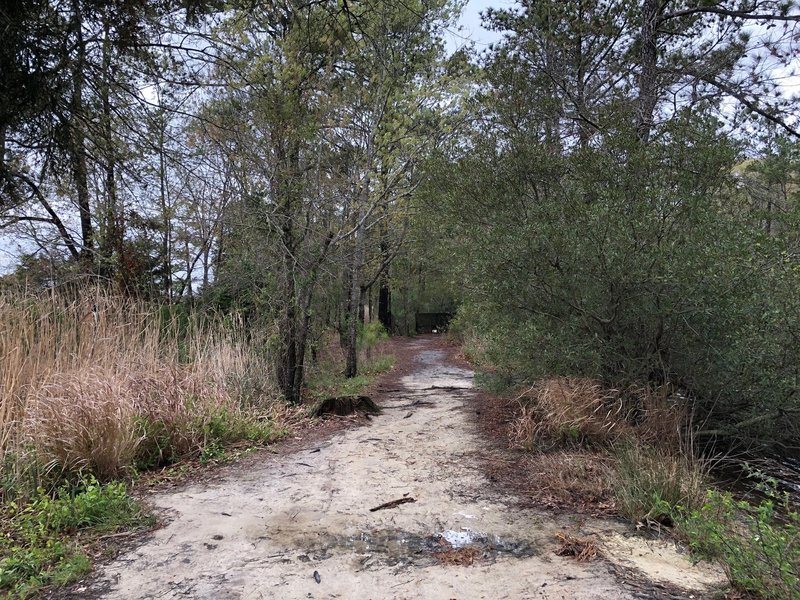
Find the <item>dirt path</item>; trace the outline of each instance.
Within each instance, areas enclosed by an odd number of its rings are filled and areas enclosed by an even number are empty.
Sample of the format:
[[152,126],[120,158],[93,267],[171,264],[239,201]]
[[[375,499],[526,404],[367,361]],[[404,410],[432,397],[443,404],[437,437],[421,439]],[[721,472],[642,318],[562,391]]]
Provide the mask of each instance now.
[[[584,523],[580,532],[597,532],[602,539],[614,540],[606,551],[613,559],[582,563],[555,555],[556,532],[579,527],[566,519],[511,507],[514,499],[505,496],[483,477],[473,457],[482,444],[464,407],[472,392],[472,373],[447,364],[446,355],[430,338],[404,342],[416,355],[413,371],[382,402],[385,411],[367,425],[338,432],[325,442],[266,460],[246,471],[235,467],[221,480],[155,496],[153,503],[166,513],[169,523],[136,548],[105,567],[92,583],[75,591],[73,597],[259,599],[263,598],[424,599],[622,598],[657,597],[653,590],[624,584],[635,572],[631,566],[652,570],[650,575],[693,590],[694,598],[704,597],[704,585],[719,582],[719,573],[694,568],[665,543],[628,542],[624,526],[607,521]],[[370,512],[372,508],[395,499],[413,499],[394,508]],[[663,597],[685,596],[674,590]]]

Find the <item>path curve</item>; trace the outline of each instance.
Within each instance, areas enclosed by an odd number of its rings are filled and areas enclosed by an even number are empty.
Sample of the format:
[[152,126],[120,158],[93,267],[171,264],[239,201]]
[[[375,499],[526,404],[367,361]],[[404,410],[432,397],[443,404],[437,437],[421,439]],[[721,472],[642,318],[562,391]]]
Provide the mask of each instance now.
[[[218,481],[192,485],[151,498],[156,508],[164,512],[168,523],[135,548],[103,567],[93,581],[74,592],[74,596],[116,599],[329,599],[417,599],[631,598],[644,596],[621,583],[611,562],[580,563],[554,555],[556,533],[574,525],[567,519],[513,507],[514,502],[484,478],[474,457],[483,444],[465,407],[472,396],[472,372],[448,364],[446,353],[431,338],[405,341],[416,354],[414,371],[382,403],[384,411],[365,426],[340,431],[322,443],[272,458],[245,471],[235,468]],[[621,537],[622,525],[597,521],[592,527]],[[396,507],[372,512],[371,508],[393,500],[414,498]]]

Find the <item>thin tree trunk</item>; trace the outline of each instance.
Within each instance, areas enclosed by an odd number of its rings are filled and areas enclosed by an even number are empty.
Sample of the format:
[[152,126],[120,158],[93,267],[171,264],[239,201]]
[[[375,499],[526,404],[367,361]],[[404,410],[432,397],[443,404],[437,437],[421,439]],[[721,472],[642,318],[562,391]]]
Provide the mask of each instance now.
[[85,134],[82,122],[84,115],[83,96],[85,52],[85,44],[82,31],[82,19],[79,0],[73,0],[72,5],[74,14],[76,35],[76,47],[77,55],[73,72],[73,88],[71,102],[71,134],[72,174],[76,189],[80,220],[82,243],[81,260],[87,270],[93,266],[94,260],[94,237],[91,216],[90,198],[88,184],[88,172],[85,142]]
[[164,292],[167,299],[171,299],[173,295],[172,280],[173,276],[172,269],[171,217],[168,194],[165,154],[165,138],[166,118],[163,109],[160,114],[158,123],[159,131],[159,198],[162,222],[162,244],[161,252]]
[[643,0],[642,7],[642,18],[640,32],[640,69],[638,81],[637,134],[642,143],[648,143],[654,124],[654,115],[657,102],[657,62],[658,58],[657,35],[657,30],[661,8],[661,0]]
[[[589,126],[586,120],[587,115],[586,98],[586,80],[583,47],[583,36],[579,33],[576,37],[575,59],[576,63],[576,98],[575,102],[577,111],[577,120],[579,142],[580,148],[587,148],[590,136],[590,131]],[[578,6],[579,14],[579,21],[584,22],[584,5],[582,0]]]
[[123,220],[123,211],[119,204],[115,175],[116,167],[116,160],[112,122],[110,91],[112,77],[111,70],[111,49],[109,16],[105,14],[104,21],[103,59],[103,81],[101,87],[102,116],[104,143],[106,204],[104,219],[104,229],[99,252],[103,262],[102,267],[110,276],[116,265],[117,273],[124,281],[127,274],[121,271],[121,262],[114,265],[114,255],[119,262],[123,256],[124,227]]
[[284,138],[278,137],[275,146],[277,150],[277,166],[271,182],[271,190],[274,200],[280,208],[279,212],[284,265],[282,298],[283,310],[281,329],[281,346],[276,372],[278,383],[286,401],[292,404],[297,404],[301,401],[300,390],[296,382],[302,379],[302,367],[298,370],[298,354],[304,351],[299,342],[302,332],[298,330],[298,319],[299,297],[297,285],[295,218],[294,211],[296,205],[292,185],[299,172],[299,149],[296,145],[287,150],[288,144]]
[[382,265],[385,265],[379,277],[378,305],[377,307],[378,319],[387,332],[391,332],[392,323],[391,308],[391,297],[389,273],[391,258],[388,241],[388,224],[385,217],[381,224],[381,230],[380,249]]
[[356,213],[357,223],[355,245],[351,263],[351,278],[349,291],[347,329],[347,352],[345,376],[351,378],[357,376],[357,355],[358,317],[361,300],[361,271],[363,267],[365,248],[365,237],[364,208],[367,203],[369,195],[370,176],[366,174],[361,192],[361,201]]

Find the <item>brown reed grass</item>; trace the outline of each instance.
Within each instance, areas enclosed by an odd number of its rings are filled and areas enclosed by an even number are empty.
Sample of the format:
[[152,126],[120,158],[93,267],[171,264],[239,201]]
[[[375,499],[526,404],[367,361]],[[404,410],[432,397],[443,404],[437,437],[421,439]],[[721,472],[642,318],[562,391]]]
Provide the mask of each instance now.
[[165,423],[172,433],[179,453],[194,451],[203,443],[204,423],[221,409],[234,418],[253,418],[252,406],[243,406],[244,387],[250,391],[247,402],[267,410],[276,398],[266,359],[254,351],[252,336],[246,335],[241,323],[214,317],[187,317],[154,305],[111,293],[99,288],[87,288],[66,293],[35,297],[0,293],[0,452],[5,470],[13,469],[23,455],[35,455],[40,462],[69,470],[87,469],[102,477],[112,477],[130,467],[146,433],[141,426],[142,421]]

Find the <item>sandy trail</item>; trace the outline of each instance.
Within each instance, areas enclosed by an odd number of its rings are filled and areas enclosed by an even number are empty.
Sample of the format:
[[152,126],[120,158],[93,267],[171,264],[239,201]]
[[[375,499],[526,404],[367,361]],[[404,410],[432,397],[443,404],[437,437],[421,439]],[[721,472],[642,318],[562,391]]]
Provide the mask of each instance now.
[[[578,526],[542,513],[521,510],[484,478],[474,458],[483,445],[464,406],[472,393],[472,373],[446,364],[446,355],[428,338],[406,342],[416,351],[416,370],[382,402],[385,411],[368,425],[339,432],[322,444],[268,459],[246,471],[235,468],[220,481],[195,485],[153,497],[153,504],[167,515],[168,524],[148,537],[143,544],[104,567],[92,582],[73,592],[74,597],[259,599],[264,598],[423,599],[626,598],[658,596],[624,584],[613,564],[639,567],[655,578],[682,585],[697,598],[704,597],[705,585],[719,583],[719,573],[691,567],[670,545],[628,541],[624,526],[603,520],[582,524],[582,532],[589,530],[614,541],[607,551],[614,560],[583,564],[554,555],[555,532]],[[468,546],[477,560],[470,566],[442,564],[433,553]],[[368,509],[399,498],[413,498],[415,502],[371,513]]]

